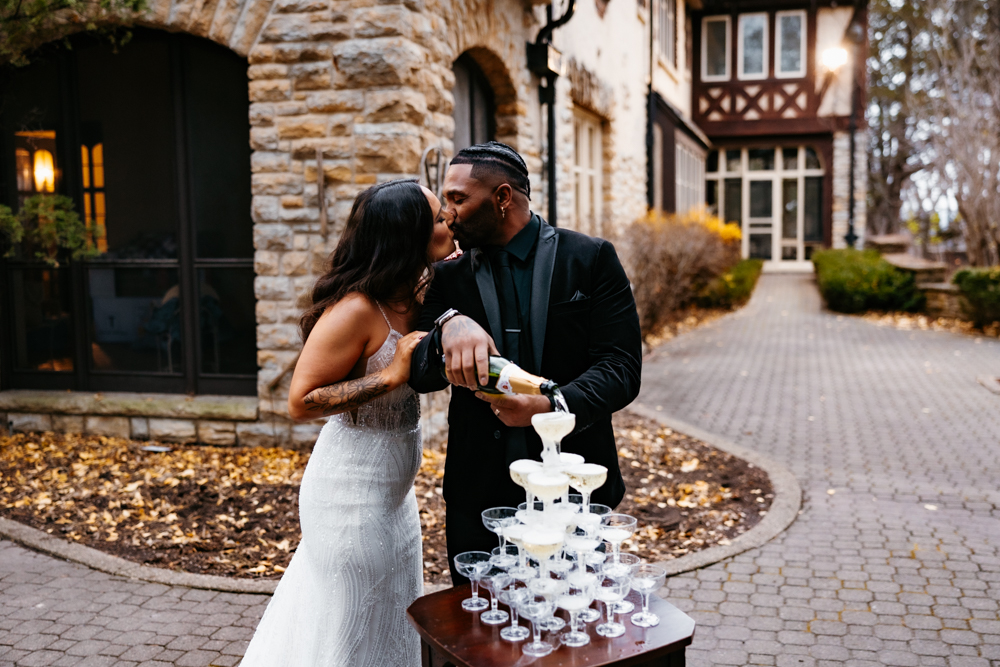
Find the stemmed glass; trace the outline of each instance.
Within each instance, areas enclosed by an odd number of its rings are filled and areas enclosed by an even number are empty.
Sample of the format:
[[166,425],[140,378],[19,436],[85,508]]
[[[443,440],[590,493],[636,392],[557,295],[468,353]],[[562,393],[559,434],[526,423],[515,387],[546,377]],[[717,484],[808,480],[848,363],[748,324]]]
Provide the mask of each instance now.
[[512,565],[507,567],[510,574],[516,579],[522,581],[533,578],[537,575],[537,569],[527,566],[526,550],[522,548],[522,539],[528,527],[522,524],[517,524],[503,529],[504,537],[514,545],[517,551],[517,555],[516,566]]
[[483,523],[488,530],[495,533],[498,537],[500,547],[503,548],[506,544],[506,539],[503,534],[503,529],[507,527],[515,525],[518,521],[515,515],[517,511],[515,508],[507,507],[496,507],[482,511],[481,515]]
[[511,625],[502,629],[500,633],[501,638],[507,641],[516,642],[524,640],[530,636],[530,631],[526,627],[518,625],[518,610],[520,605],[527,599],[530,594],[527,588],[523,586],[519,587],[514,583],[508,588],[501,590],[499,596],[501,602],[509,607],[511,619]]
[[637,526],[637,522],[636,518],[625,514],[615,513],[610,513],[602,517],[600,531],[600,535],[603,539],[612,544],[615,562],[619,562],[620,548],[621,544],[635,533]]
[[548,511],[552,506],[555,500],[567,492],[569,484],[569,478],[564,474],[557,472],[544,471],[532,473],[527,476],[528,490],[544,502],[544,510]]
[[539,577],[549,579],[549,558],[558,552],[563,543],[565,535],[564,531],[543,525],[526,531],[521,538],[523,548],[539,562],[541,571]]
[[495,566],[482,576],[482,584],[489,592],[491,597],[490,602],[491,610],[480,615],[480,620],[484,623],[491,625],[498,625],[506,622],[509,617],[507,612],[498,609],[498,593],[511,584],[513,580],[511,576],[503,569],[496,567]]
[[525,655],[539,657],[547,655],[553,651],[554,647],[550,644],[541,640],[541,627],[542,621],[550,616],[554,610],[554,604],[545,598],[529,594],[520,604],[519,609],[522,615],[532,621],[533,631],[533,641],[525,645],[522,650]]
[[629,574],[623,573],[619,576],[604,576],[595,589],[595,597],[604,603],[607,617],[607,622],[597,625],[595,629],[599,635],[610,638],[622,636],[626,630],[624,625],[615,621],[614,616],[617,604],[621,602],[630,590],[631,578]]
[[576,423],[575,414],[566,412],[551,412],[532,415],[531,423],[541,439],[543,444],[542,458],[543,464],[547,467],[552,464],[558,465],[562,439],[574,430]]
[[582,462],[568,467],[562,471],[570,477],[570,486],[580,492],[583,497],[582,503],[583,507],[589,507],[592,492],[602,486],[606,482],[608,470],[605,466]]
[[570,631],[562,636],[562,643],[571,647],[581,647],[591,642],[588,634],[578,630],[578,622],[580,613],[589,607],[594,599],[594,591],[599,579],[593,574],[585,572],[575,572],[567,578],[567,589],[556,600],[556,605],[570,613]]
[[542,463],[531,459],[520,459],[513,462],[509,465],[509,472],[512,479],[517,485],[525,489],[527,506],[532,508],[533,495],[528,486],[527,480],[527,476],[532,473],[542,470]]
[[[556,599],[567,590],[568,584],[563,580],[548,578],[545,579],[539,578],[528,582],[529,591],[535,595],[541,596],[554,604]],[[564,620],[553,615],[555,607],[548,617],[540,621],[541,627],[546,630],[556,632],[563,629],[566,624]]]
[[467,611],[480,611],[489,607],[489,603],[478,595],[479,580],[491,567],[490,562],[491,554],[480,551],[471,551],[458,554],[454,559],[456,570],[471,581],[472,597],[463,600],[461,607]]
[[666,573],[663,567],[651,564],[640,564],[633,573],[631,587],[642,595],[642,611],[631,616],[631,621],[635,626],[647,628],[658,625],[660,620],[657,614],[648,611],[649,595],[664,585]]
[[[603,571],[606,575],[618,578],[624,576],[631,578],[642,561],[637,555],[628,553],[621,553],[618,562],[606,562],[603,567]],[[618,613],[627,613],[631,612],[635,609],[635,605],[630,601],[624,599],[616,603],[614,611]],[[628,590],[625,591],[627,596]]]
[[518,550],[515,544],[508,544],[502,547],[496,547],[491,552],[491,565],[509,572],[518,562]]

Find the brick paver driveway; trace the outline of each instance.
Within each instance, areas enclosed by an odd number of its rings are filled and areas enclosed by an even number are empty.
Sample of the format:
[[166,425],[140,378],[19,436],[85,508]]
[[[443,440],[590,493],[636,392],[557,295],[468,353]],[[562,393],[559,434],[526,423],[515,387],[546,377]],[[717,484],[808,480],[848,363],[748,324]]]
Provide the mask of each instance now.
[[641,403],[778,459],[793,471],[803,488],[803,512],[785,533],[763,547],[705,569],[669,580],[670,599],[699,621],[688,664],[1000,666],[1000,399],[975,382],[978,374],[1000,375],[1000,344],[995,340],[886,328],[824,312],[811,275],[765,275],[746,309],[662,346],[645,364]]
[[[899,331],[823,313],[810,276],[764,276],[751,303],[740,312],[663,346],[646,364],[642,403],[780,459],[794,471],[804,489],[804,512],[789,530],[762,548],[668,582],[672,600],[700,622],[688,664],[855,665],[1000,665],[1000,493],[1000,398],[975,383],[977,374],[1000,373],[1000,343],[936,333]],[[233,665],[242,653],[267,600],[265,596],[227,594],[131,582],[41,555],[0,540],[0,665]]]

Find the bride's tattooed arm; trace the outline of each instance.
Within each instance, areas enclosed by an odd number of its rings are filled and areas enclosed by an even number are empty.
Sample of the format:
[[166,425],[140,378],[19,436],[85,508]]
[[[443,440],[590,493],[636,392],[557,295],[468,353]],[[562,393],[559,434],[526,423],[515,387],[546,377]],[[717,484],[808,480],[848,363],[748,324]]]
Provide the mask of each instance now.
[[341,382],[318,388],[308,393],[304,398],[303,403],[309,413],[318,413],[318,416],[329,416],[335,414],[354,410],[391,390],[389,382],[384,378],[382,373],[374,373],[365,377]]

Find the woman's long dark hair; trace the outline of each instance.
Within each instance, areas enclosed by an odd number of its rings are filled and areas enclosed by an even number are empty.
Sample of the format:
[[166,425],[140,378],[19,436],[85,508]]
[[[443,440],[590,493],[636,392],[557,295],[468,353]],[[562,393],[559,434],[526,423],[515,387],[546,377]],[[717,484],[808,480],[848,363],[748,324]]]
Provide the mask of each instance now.
[[342,235],[328,262],[330,268],[316,283],[312,292],[312,304],[301,316],[299,326],[303,341],[307,339],[315,324],[326,309],[352,292],[358,292],[375,301],[403,303],[407,309],[415,303],[417,293],[432,271],[427,252],[434,228],[433,212],[423,191],[414,179],[398,179],[367,188],[356,197]]

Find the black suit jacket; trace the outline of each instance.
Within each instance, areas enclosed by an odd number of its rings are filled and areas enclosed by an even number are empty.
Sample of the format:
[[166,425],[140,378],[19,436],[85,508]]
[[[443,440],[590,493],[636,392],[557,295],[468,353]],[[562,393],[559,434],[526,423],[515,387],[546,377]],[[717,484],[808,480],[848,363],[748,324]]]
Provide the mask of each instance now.
[[[588,461],[606,466],[609,472],[606,484],[594,494],[593,501],[616,507],[626,492],[619,468],[611,420],[612,413],[625,407],[639,394],[641,367],[641,339],[637,311],[628,280],[611,242],[567,230],[554,228],[542,221],[534,258],[530,311],[530,327],[535,367],[529,370],[558,383],[571,411],[576,414],[576,429],[562,442],[562,450],[580,454]],[[465,388],[454,387],[449,409],[449,433],[443,497],[476,512],[487,507],[523,503],[524,491],[510,480],[504,442],[511,430],[494,415],[490,406]],[[502,356],[503,339],[499,304],[489,263],[478,249],[471,250],[458,259],[438,263],[416,328],[430,332],[435,319],[450,307],[473,319],[492,335]],[[445,389],[439,337],[427,336],[416,349],[412,360],[410,386],[422,393]],[[529,456],[539,461],[542,443],[532,428],[525,428]]]

